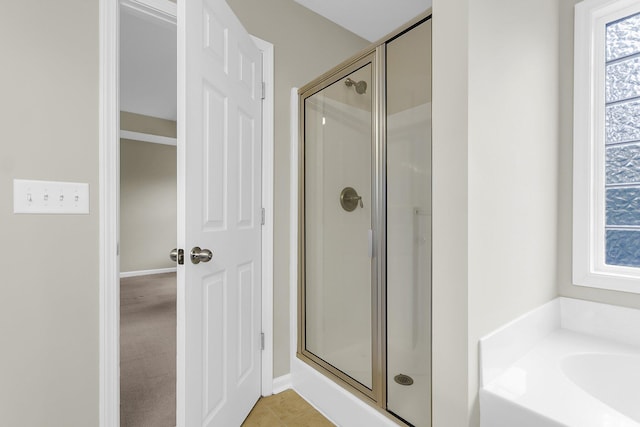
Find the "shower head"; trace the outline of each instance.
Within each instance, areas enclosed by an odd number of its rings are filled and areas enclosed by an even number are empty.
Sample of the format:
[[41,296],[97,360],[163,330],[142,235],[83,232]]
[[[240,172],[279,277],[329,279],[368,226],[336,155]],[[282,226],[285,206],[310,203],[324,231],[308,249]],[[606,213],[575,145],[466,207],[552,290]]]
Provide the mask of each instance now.
[[364,81],[359,81],[357,82],[351,79],[352,78],[347,78],[345,81],[345,85],[349,87],[354,86],[355,86],[355,89],[358,94],[364,94],[366,91],[367,87],[367,83]]

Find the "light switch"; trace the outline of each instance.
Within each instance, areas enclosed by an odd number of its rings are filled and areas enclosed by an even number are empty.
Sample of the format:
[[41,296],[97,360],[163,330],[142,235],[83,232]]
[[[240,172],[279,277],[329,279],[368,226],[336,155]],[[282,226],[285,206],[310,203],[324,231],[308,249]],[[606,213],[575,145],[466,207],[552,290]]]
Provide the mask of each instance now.
[[14,213],[25,214],[89,214],[89,184],[85,183],[62,182],[30,180],[14,179]]

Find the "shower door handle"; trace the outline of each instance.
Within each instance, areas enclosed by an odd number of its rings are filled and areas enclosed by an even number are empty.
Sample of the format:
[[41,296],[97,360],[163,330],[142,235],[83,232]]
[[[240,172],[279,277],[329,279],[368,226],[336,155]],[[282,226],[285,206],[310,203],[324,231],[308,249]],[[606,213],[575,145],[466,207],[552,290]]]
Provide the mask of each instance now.
[[374,246],[373,231],[374,230],[370,229],[368,231],[368,254],[369,258],[373,258],[374,254]]

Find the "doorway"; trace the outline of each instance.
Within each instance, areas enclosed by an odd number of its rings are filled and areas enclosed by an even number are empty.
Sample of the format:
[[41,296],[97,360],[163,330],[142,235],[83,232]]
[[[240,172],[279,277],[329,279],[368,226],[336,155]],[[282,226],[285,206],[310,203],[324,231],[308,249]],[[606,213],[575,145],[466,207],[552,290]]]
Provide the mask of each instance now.
[[[120,220],[118,216],[120,167],[119,160],[119,120],[120,102],[118,93],[119,83],[119,43],[120,7],[127,7],[143,15],[148,15],[165,22],[176,22],[176,3],[162,0],[122,0],[118,3],[107,0],[100,0],[101,39],[100,48],[101,69],[100,106],[100,228],[101,232],[100,245],[100,314],[101,324],[100,347],[100,425],[105,426],[117,426],[119,422],[120,387],[119,380],[120,351],[119,328],[119,249]],[[262,135],[262,156],[256,156],[255,161],[262,165],[261,183],[254,189],[259,198],[257,204],[257,218],[264,217],[254,222],[261,230],[262,252],[262,267],[255,269],[255,275],[261,279],[263,299],[253,306],[255,317],[263,319],[261,323],[264,347],[257,362],[262,379],[257,382],[259,394],[270,395],[272,387],[272,297],[272,280],[273,216],[272,201],[273,187],[273,46],[265,42],[254,40],[262,52],[264,66],[259,76],[264,81],[263,90],[255,90],[256,95],[262,94],[262,123],[253,130]],[[177,393],[177,426],[190,424],[179,417],[193,399],[184,395],[193,391],[181,381],[178,372]],[[214,0],[208,2],[209,10],[229,10],[225,2]],[[180,325],[180,306],[186,302],[178,297],[178,324]],[[179,371],[186,363],[178,357],[177,366]],[[256,341],[259,349],[261,339],[258,335]],[[178,136],[178,159],[181,142]],[[178,356],[182,344],[178,339]],[[190,266],[181,268],[194,269],[199,266]],[[190,249],[185,252],[189,258]],[[182,29],[194,27],[186,25]],[[204,8],[200,5],[200,14]]]
[[176,244],[177,202],[177,44],[176,24],[147,14],[143,14],[123,3],[120,12],[120,170],[119,204],[120,222],[120,427],[172,427],[176,425],[176,336],[177,324],[176,303],[177,293],[176,266],[167,255]]

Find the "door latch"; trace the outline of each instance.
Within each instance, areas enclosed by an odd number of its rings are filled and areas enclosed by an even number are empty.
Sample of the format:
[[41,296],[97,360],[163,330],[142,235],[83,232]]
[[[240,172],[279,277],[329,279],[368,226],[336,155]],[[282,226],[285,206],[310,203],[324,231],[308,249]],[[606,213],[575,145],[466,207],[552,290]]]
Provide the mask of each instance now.
[[178,265],[183,265],[184,263],[184,250],[175,248],[170,252],[170,259],[173,261],[178,263]]

